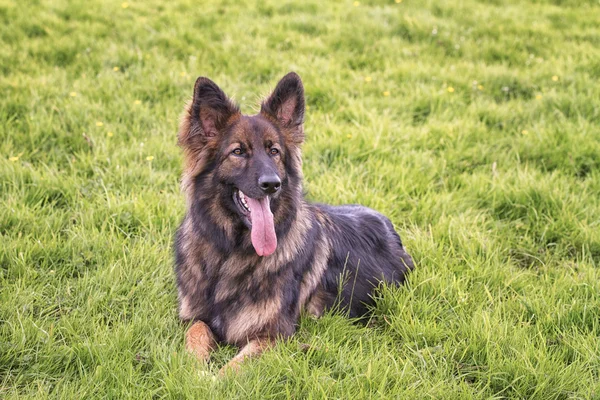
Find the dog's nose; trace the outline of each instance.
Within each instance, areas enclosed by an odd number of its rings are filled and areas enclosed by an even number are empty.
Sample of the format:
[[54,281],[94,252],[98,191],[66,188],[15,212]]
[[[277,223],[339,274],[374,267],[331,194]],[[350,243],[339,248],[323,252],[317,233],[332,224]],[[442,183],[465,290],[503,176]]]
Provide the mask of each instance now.
[[264,175],[258,178],[258,183],[260,187],[264,192],[268,194],[272,194],[278,191],[281,187],[281,181],[277,175]]

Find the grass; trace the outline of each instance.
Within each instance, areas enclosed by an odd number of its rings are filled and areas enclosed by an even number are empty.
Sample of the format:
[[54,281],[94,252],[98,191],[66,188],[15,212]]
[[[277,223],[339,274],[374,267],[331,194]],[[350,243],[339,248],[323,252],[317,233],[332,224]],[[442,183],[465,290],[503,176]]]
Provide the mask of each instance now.
[[[248,2],[97,2],[0,0],[0,343],[0,398],[19,398],[524,398],[547,399],[600,398],[600,30],[598,1],[434,1]],[[418,265],[405,288],[382,291],[370,327],[359,326],[334,313],[317,320],[302,318],[296,337],[248,364],[240,375],[215,380],[214,374],[236,350],[221,347],[209,366],[198,365],[183,349],[184,328],[177,319],[171,241],[185,208],[178,184],[182,158],[176,144],[177,119],[198,75],[210,76],[250,114],[260,99],[290,69],[304,78],[308,107],[304,168],[308,197],[325,203],[362,203],[390,216]],[[307,353],[301,352],[301,342],[313,345]]]

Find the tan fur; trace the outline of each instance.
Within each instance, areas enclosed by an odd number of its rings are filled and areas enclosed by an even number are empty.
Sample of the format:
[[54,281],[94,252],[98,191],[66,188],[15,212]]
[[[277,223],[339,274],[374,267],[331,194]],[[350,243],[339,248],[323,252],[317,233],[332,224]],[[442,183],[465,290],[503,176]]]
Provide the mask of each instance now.
[[[184,150],[184,163],[183,174],[181,180],[181,190],[188,195],[188,206],[194,200],[189,197],[193,192],[191,188],[193,183],[193,179],[197,176],[204,170],[217,146],[218,141],[210,138],[203,138],[198,135],[192,136],[193,130],[191,125],[192,101],[189,101],[186,105],[183,112],[180,117],[178,137],[178,145]],[[227,123],[232,123],[240,118],[241,114],[239,112],[234,114],[228,119]]]
[[[295,127],[291,129],[285,128],[282,129],[282,133],[286,136],[286,142],[292,144],[299,146],[304,142],[304,129],[303,125]],[[274,117],[267,113],[261,112],[260,115],[275,124],[279,126],[279,121]],[[268,103],[268,99],[264,101]]]
[[292,167],[294,169],[298,172],[300,179],[303,179],[302,164],[303,166],[302,160],[302,156],[300,148],[292,148],[290,151],[289,157],[291,161]]
[[227,332],[227,340],[234,343],[242,343],[250,339],[247,335],[250,333],[259,331],[262,328],[275,320],[281,308],[281,296],[277,295],[263,301],[241,307],[236,315],[229,320],[228,324],[229,328]]
[[178,296],[179,298],[179,315],[180,319],[181,319],[185,321],[193,319],[194,315],[194,311],[191,306],[188,298],[183,296],[182,296],[180,292]]
[[228,371],[232,371],[236,372],[239,371],[241,363],[243,363],[247,358],[257,356],[259,355],[272,346],[273,343],[272,340],[263,338],[264,339],[258,339],[252,340],[245,345],[236,356],[227,363],[219,372],[220,375],[225,375]]
[[205,167],[209,159],[208,155],[210,149],[204,147],[206,146],[191,145],[187,142],[191,140],[190,136],[192,131],[191,126],[191,113],[192,101],[189,101],[186,105],[184,111],[181,115],[180,120],[178,138],[178,144],[184,149],[184,163],[183,174],[181,182],[181,190],[185,193],[189,193],[189,188],[193,182],[193,178],[199,174]]
[[[221,264],[222,277],[215,288],[215,301],[222,301],[232,296],[242,288],[232,283],[240,274],[244,273],[249,262],[247,257],[241,257],[232,255]],[[250,262],[257,263],[260,256],[256,256],[250,259]]]
[[325,293],[320,285],[316,289],[314,293],[310,298],[305,306],[305,310],[311,315],[318,318],[322,316],[325,306],[326,297]]
[[[188,278],[187,280],[195,279],[196,281],[202,279],[202,274],[199,266],[191,265],[187,270]],[[182,227],[188,234],[193,235],[193,229],[192,224],[190,220],[184,220]],[[191,242],[184,242],[183,249],[186,253],[190,253],[192,251],[191,246]]]
[[312,226],[312,222],[308,216],[308,212],[304,206],[299,208],[294,222],[285,240],[278,247],[273,255],[263,259],[261,272],[265,273],[274,272],[280,267],[294,258],[302,248],[305,236]]
[[224,214],[223,208],[217,202],[216,197],[215,200],[211,205],[209,212],[212,218],[217,221],[221,221],[221,228],[224,229],[228,237],[231,238],[233,235],[233,224],[228,220]]
[[305,307],[307,301],[314,292],[320,282],[327,265],[327,261],[329,257],[331,249],[331,245],[328,239],[324,238],[318,245],[315,251],[315,256],[312,269],[306,274],[301,284],[299,298],[299,305],[301,308]]
[[[313,267],[308,274],[304,278],[300,290],[299,301],[300,307],[305,309],[312,314],[318,316],[322,315],[325,299],[318,292],[317,286],[319,285],[324,272],[327,267],[327,263],[331,250],[331,244],[328,238],[324,237],[315,250],[315,258],[313,263]],[[326,217],[320,213],[315,214],[320,223],[323,224],[328,222]]]
[[186,349],[197,357],[200,361],[208,361],[211,352],[216,346],[216,342],[213,333],[205,322],[198,321],[191,326],[186,335]]

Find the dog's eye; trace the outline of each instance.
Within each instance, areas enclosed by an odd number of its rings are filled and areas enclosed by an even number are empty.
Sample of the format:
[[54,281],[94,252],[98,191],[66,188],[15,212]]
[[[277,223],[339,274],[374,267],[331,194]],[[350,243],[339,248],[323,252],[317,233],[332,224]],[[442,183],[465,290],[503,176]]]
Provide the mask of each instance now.
[[275,148],[271,148],[270,150],[270,154],[273,155],[275,155],[279,154],[279,150]]
[[232,154],[237,155],[238,155],[238,156],[243,154],[243,150],[241,148],[237,148],[232,151]]

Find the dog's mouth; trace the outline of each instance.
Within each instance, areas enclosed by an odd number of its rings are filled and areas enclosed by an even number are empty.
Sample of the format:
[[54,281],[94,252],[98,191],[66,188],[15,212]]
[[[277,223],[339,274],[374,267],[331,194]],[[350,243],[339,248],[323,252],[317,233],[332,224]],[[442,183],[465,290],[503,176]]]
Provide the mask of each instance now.
[[269,256],[275,251],[277,244],[277,238],[275,232],[273,215],[270,206],[270,197],[266,196],[260,199],[256,199],[246,196],[240,189],[234,189],[233,199],[240,212],[246,219],[251,231],[251,240],[254,248],[259,256]]

